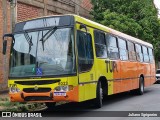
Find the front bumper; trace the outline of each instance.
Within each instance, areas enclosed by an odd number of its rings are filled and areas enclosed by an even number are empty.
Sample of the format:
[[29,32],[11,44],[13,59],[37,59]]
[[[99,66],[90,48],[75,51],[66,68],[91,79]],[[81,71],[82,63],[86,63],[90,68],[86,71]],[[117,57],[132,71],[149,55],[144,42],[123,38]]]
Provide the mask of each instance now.
[[54,93],[56,91],[52,90],[48,92],[41,92],[37,93],[36,91],[36,93],[32,92],[33,93],[28,93],[23,91],[16,93],[9,93],[10,99],[13,102],[58,102],[62,101],[77,102],[79,101],[78,96],[78,86],[77,86],[73,88],[74,89],[66,92],[65,91],[65,96],[61,95],[55,96]]

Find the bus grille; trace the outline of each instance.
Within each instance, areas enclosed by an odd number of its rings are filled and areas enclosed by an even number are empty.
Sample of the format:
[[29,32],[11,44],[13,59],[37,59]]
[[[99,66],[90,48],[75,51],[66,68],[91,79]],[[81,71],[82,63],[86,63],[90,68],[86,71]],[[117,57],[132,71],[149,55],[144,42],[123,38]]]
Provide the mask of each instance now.
[[31,88],[24,88],[23,91],[27,93],[37,93],[46,92],[50,92],[51,90],[51,88],[37,88],[39,89]]
[[52,100],[52,98],[47,96],[28,96],[23,99],[26,101],[41,101]]
[[42,80],[28,81],[15,81],[14,83],[22,85],[40,85],[53,84],[61,81],[59,80],[61,79],[56,79],[58,80]]

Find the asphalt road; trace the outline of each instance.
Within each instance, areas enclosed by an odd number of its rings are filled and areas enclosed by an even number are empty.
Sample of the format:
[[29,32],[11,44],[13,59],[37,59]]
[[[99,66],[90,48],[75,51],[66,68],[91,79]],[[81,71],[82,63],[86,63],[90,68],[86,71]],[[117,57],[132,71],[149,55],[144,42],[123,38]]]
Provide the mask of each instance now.
[[[42,118],[35,118],[35,120],[44,120],[44,119],[43,112],[44,114],[44,115],[53,116],[55,117],[45,117],[46,120],[55,120],[59,119],[63,120],[80,120],[84,119],[91,120],[109,120],[107,119],[112,120],[160,120],[160,117],[146,117],[144,118],[140,117],[123,117],[123,114],[126,116],[126,114],[132,113],[137,114],[136,110],[137,111],[139,111],[138,114],[145,113],[147,113],[143,111],[148,111],[149,114],[154,113],[156,114],[158,111],[158,115],[160,116],[160,84],[155,84],[151,86],[146,88],[145,87],[145,91],[143,95],[134,95],[129,93],[129,92],[113,95],[108,97],[104,99],[103,103],[103,107],[99,109],[96,109],[91,106],[90,106],[89,102],[79,103],[71,103],[63,105],[60,105],[51,110],[45,109],[47,110],[39,111],[42,112]],[[124,112],[121,111],[128,111],[126,112],[128,113]],[[131,111],[131,112],[127,112],[129,111]],[[12,120],[14,120],[13,117]],[[105,117],[108,116],[107,118]]]

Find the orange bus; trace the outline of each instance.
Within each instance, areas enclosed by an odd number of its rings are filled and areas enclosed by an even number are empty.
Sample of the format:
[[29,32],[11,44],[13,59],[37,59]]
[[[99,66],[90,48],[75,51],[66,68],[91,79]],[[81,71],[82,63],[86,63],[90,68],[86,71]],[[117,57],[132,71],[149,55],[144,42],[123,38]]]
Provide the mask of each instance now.
[[110,95],[127,91],[133,91],[141,95],[144,93],[144,87],[152,85],[155,81],[155,64],[152,44],[143,41],[134,37],[125,34],[102,25],[82,17],[75,15],[61,15],[57,16],[48,16],[25,21],[17,23],[13,34],[4,34],[3,50],[3,54],[6,54],[7,37],[11,37],[12,41],[11,47],[8,83],[10,100],[13,102],[45,102],[48,107],[53,107],[56,102],[64,101],[73,102],[80,102],[88,100],[91,100],[94,105],[98,108],[102,107],[102,100],[104,95]]

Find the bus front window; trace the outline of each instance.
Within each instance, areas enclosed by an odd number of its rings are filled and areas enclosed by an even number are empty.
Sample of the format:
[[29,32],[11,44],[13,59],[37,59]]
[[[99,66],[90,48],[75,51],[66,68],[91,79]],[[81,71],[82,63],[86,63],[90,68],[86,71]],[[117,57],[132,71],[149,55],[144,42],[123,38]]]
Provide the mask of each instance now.
[[74,47],[73,30],[70,28],[63,28],[57,29],[58,28],[51,30],[44,30],[32,32],[26,32],[14,35],[15,40],[12,43],[11,58],[10,77],[19,77],[37,76],[58,75],[62,75],[71,74],[75,73],[75,62]]

